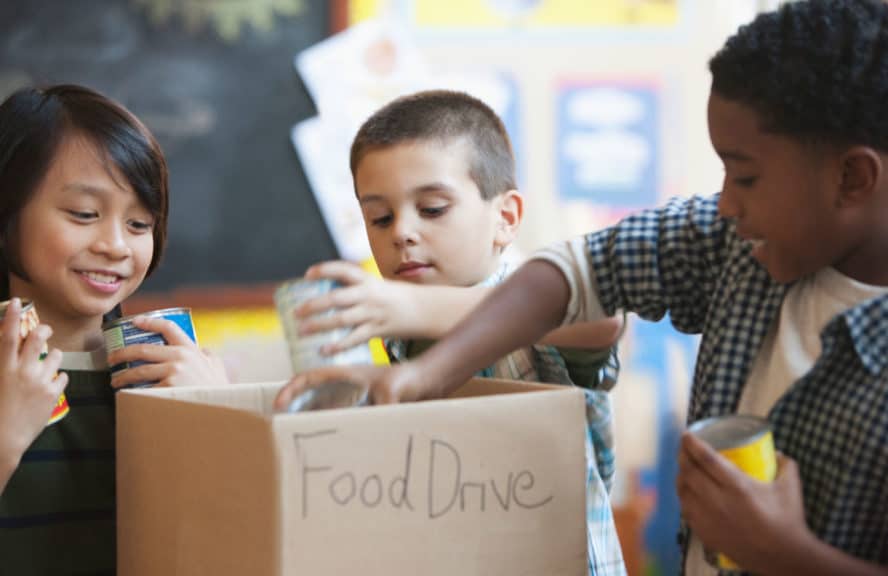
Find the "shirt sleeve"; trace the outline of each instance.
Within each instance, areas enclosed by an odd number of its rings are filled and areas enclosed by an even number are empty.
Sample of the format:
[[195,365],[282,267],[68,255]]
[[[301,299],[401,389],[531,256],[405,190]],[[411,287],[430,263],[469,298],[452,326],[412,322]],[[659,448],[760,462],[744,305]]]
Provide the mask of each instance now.
[[600,303],[595,285],[595,279],[590,260],[586,252],[586,237],[579,237],[571,240],[551,245],[538,251],[530,259],[545,260],[559,269],[568,283],[570,292],[570,298],[562,325],[580,322],[601,320],[608,316]]
[[671,200],[661,208],[643,211],[626,218],[613,227],[543,249],[531,257],[551,262],[562,272],[569,286],[570,297],[563,323],[599,320],[612,315],[620,308],[635,313],[647,320],[658,321],[668,312],[676,328],[684,332],[697,333],[701,330],[708,306],[724,264],[733,226],[717,214],[718,195]]

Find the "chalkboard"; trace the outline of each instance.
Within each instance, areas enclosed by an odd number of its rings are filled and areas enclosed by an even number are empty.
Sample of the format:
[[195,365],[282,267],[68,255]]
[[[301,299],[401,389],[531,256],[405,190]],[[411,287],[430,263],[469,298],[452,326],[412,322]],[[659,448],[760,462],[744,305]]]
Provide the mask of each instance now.
[[0,0],[0,99],[22,85],[67,82],[88,85],[123,103],[145,122],[162,145],[170,168],[170,214],[167,252],[159,269],[145,283],[142,291],[161,292],[182,287],[265,284],[301,274],[310,263],[336,257],[336,251],[288,136],[292,125],[317,112],[292,65],[294,54],[330,34],[330,12],[326,0],[76,0]]

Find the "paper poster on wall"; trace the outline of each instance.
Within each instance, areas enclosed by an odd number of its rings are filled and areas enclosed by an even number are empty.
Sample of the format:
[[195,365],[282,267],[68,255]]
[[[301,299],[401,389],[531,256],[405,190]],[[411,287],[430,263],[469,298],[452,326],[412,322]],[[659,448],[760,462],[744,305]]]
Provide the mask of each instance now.
[[[374,112],[397,97],[422,90],[442,89],[463,91],[485,102],[503,119],[519,160],[521,146],[520,113],[516,83],[509,75],[495,71],[468,72],[457,74],[442,73],[429,67],[408,34],[393,21],[368,20],[314,45],[295,56],[294,64],[319,112],[318,117],[306,119],[292,128],[291,138],[328,228],[342,258],[359,262],[371,256],[359,204],[355,197],[349,163],[350,145],[361,124]],[[523,172],[518,169],[519,182]]]
[[384,14],[403,17],[416,27],[426,29],[458,29],[500,31],[519,27],[524,31],[540,31],[557,29],[598,28],[629,28],[666,29],[678,24],[683,11],[682,5],[688,0],[450,0],[446,2],[435,0],[350,0],[348,6],[348,20],[351,25]]
[[559,193],[564,201],[579,201],[600,205],[619,211],[654,205],[658,197],[660,167],[659,149],[657,90],[655,83],[590,81],[565,83],[557,87],[556,167]]
[[351,137],[345,135],[334,125],[324,123],[320,116],[303,120],[291,129],[291,139],[325,222],[341,258],[357,262],[363,261],[371,257],[370,249],[359,204],[354,194],[348,162]]
[[573,28],[584,27],[629,27],[634,26],[657,27],[669,27],[677,23],[679,12],[679,0],[450,0],[446,3],[439,0],[413,0],[408,2],[411,12],[411,19],[418,28],[468,28],[492,30],[520,26],[524,29]]

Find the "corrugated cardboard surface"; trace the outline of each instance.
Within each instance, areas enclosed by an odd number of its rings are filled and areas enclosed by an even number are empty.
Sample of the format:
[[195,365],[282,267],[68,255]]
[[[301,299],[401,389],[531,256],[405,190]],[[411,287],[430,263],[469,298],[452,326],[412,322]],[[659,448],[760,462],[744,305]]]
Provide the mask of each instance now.
[[457,393],[458,398],[420,403],[295,414],[272,414],[269,406],[280,383],[208,388],[126,391],[118,396],[118,491],[119,573],[125,575],[467,575],[578,575],[586,572],[584,417],[582,393],[575,389],[509,382],[473,381]]

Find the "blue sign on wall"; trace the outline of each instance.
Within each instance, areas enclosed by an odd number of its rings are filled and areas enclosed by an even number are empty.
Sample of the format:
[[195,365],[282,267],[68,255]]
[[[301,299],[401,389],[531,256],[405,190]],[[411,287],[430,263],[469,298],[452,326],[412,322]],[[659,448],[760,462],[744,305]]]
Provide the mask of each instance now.
[[562,86],[557,97],[558,130],[557,161],[559,192],[564,200],[581,200],[618,208],[645,207],[655,205],[658,199],[659,176],[657,90],[654,85],[623,83],[590,82],[585,84],[575,83]]

